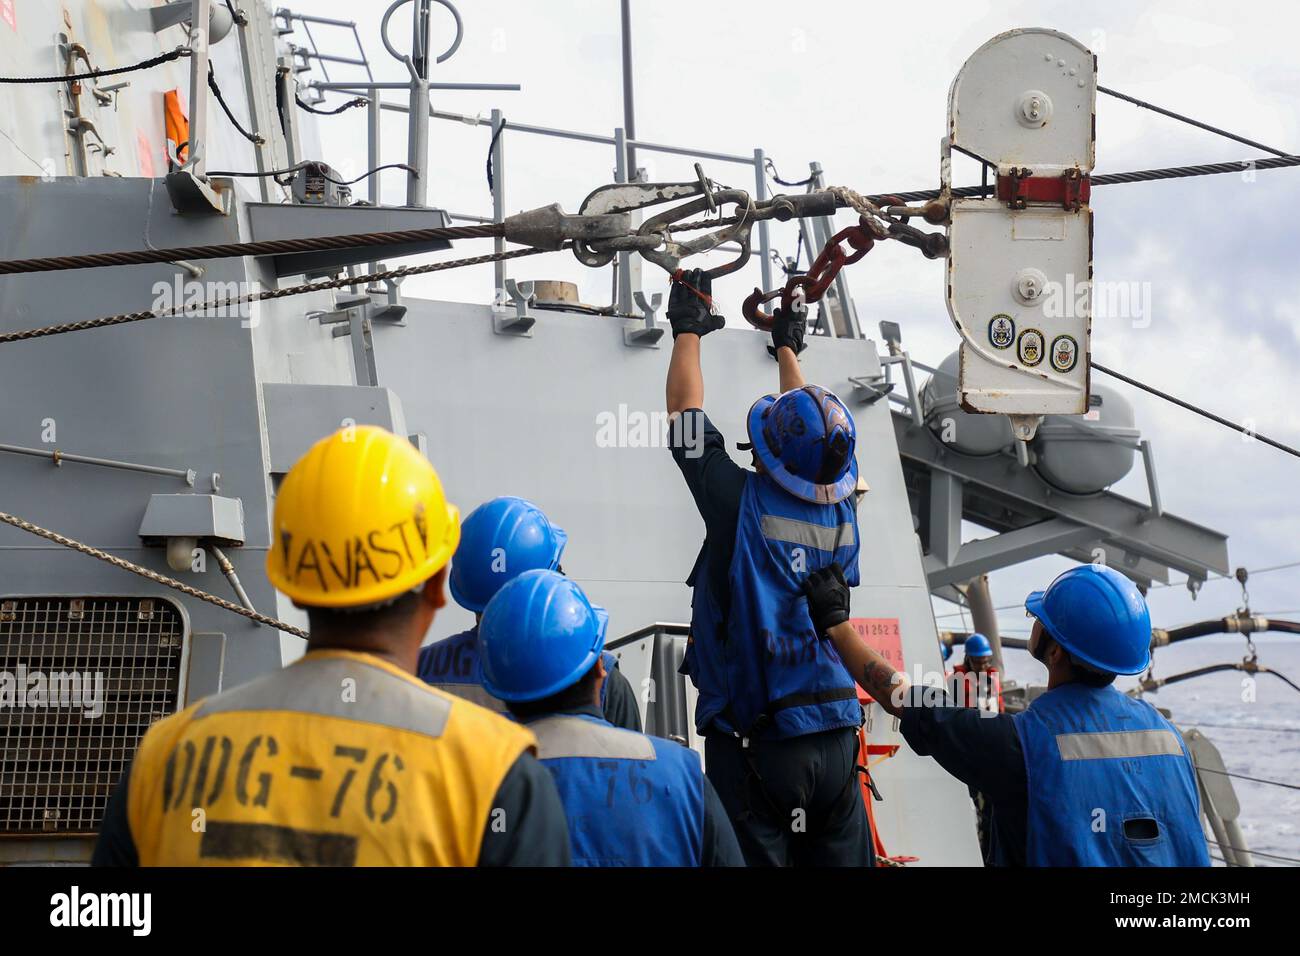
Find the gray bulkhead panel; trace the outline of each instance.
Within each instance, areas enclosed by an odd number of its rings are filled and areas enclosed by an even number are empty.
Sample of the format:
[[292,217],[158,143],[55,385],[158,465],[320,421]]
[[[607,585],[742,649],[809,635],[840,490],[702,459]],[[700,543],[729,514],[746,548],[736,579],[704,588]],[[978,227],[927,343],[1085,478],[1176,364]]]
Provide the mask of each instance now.
[[[97,0],[65,0],[61,2],[23,2],[14,5],[14,27],[0,18],[0,59],[6,75],[45,76],[69,72],[56,40],[61,33],[85,48],[94,66],[101,69],[140,62],[186,43],[186,31],[178,25],[153,33],[149,3],[101,2]],[[183,103],[189,96],[189,59],[183,58],[145,70],[84,83],[78,105],[100,136],[87,132],[84,139],[96,147],[101,139],[113,152],[92,149],[87,152],[88,175],[161,176],[166,173],[163,93],[177,88]],[[79,174],[65,127],[60,84],[0,85],[0,126],[9,137],[0,136],[0,175],[70,176]],[[255,170],[253,148],[245,139],[229,133],[229,122],[209,96],[208,127],[212,132],[203,152],[209,169]],[[220,87],[243,125],[249,126],[237,29],[211,48],[211,61]],[[259,75],[273,76],[276,46],[269,15],[249,17],[250,46],[258,60]],[[265,116],[275,114],[274,84],[268,81],[257,90]],[[91,92],[99,86],[107,87],[125,81],[131,85],[104,104]],[[271,154],[277,168],[288,164],[281,136],[270,135]],[[270,11],[267,0],[243,0],[246,8],[255,3]],[[90,70],[80,57],[73,62],[77,73]]]
[[[329,292],[265,302],[245,315],[171,317],[0,345],[0,442],[197,472],[193,488],[174,477],[0,453],[2,509],[230,600],[235,595],[210,556],[204,573],[169,570],[161,548],[144,548],[137,532],[152,494],[212,493],[212,474],[220,474],[218,495],[242,501],[245,545],[226,549],[256,609],[301,624],[304,617],[271,589],[262,569],[268,544],[272,462],[281,459],[266,428],[262,384],[278,387],[277,407],[301,403],[312,410],[277,420],[310,424],[314,435],[294,436],[279,428],[279,440],[297,447],[338,427],[345,414],[364,422],[375,406],[401,408],[379,389],[355,389],[355,405],[333,392],[328,402],[308,388],[296,393],[292,386],[352,386],[351,344],[307,314],[333,307]],[[231,216],[182,217],[173,213],[161,182],[144,179],[0,178],[0,207],[8,211],[8,228],[0,232],[0,257],[13,258],[145,248],[146,217],[149,243],[161,247],[234,241],[248,238],[239,205]],[[227,687],[279,666],[302,642],[16,529],[0,526],[0,594],[9,595],[167,594],[185,604],[195,631],[224,634],[221,682]],[[166,263],[8,276],[0,280],[0,329],[21,329],[155,307],[161,284],[193,292],[193,275]],[[252,278],[268,288],[271,279],[249,258],[207,261],[198,289],[209,296]],[[215,690],[213,674],[195,674],[192,685]]]
[[[659,350],[624,346],[622,320],[540,311],[530,338],[496,334],[487,306],[407,299],[406,327],[376,326],[374,336],[379,381],[400,395],[409,429],[426,434],[429,454],[451,498],[464,513],[493,496],[513,493],[533,500],[570,534],[562,565],[596,601],[611,610],[611,638],[660,621],[689,621],[691,592],[684,584],[703,539],[703,524],[662,439],[662,421],[638,434],[635,425],[662,411],[670,339]],[[859,509],[862,584],[853,594],[854,616],[899,619],[906,666],[942,673],[936,631],[887,404],[856,402],[850,378],[880,371],[873,342],[815,339],[804,353],[805,375],[842,395],[856,416],[861,474],[872,488]],[[917,758],[904,746],[874,771],[885,800],[874,808],[888,851],[917,855],[923,863],[979,864],[979,857],[966,790],[928,758]],[[730,444],[745,440],[744,415],[759,394],[777,391],[777,367],[766,351],[766,337],[745,329],[728,329],[709,336],[703,344],[707,410]],[[452,605],[438,619],[432,637],[441,638],[472,625],[472,615]],[[901,743],[889,717],[873,705],[872,743]],[[619,437],[621,420],[624,446],[642,439],[640,447],[608,447],[605,438]],[[747,465],[749,455],[732,450],[733,457]]]

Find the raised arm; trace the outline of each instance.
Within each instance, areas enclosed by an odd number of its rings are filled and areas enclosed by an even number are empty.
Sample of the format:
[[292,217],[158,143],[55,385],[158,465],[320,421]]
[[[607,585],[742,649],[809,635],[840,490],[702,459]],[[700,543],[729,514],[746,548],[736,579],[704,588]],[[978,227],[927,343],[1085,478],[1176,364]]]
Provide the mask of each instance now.
[[675,274],[672,281],[667,314],[673,332],[674,342],[666,383],[666,408],[671,415],[692,408],[703,408],[704,383],[700,360],[700,340],[704,335],[725,325],[725,319],[714,311],[711,295],[711,279],[704,271],[698,269]]
[[693,333],[683,333],[675,335],[666,384],[666,406],[669,414],[676,414],[690,408],[703,408],[704,394],[704,383],[700,360],[700,336]]
[[768,350],[777,360],[779,371],[779,386],[782,393],[802,387],[806,384],[799,364],[798,355],[806,346],[804,339],[806,328],[806,311],[776,309],[772,331],[772,344]]
[[788,346],[783,345],[775,351],[779,369],[780,391],[783,393],[797,388],[801,388],[806,384],[802,372],[796,353]]

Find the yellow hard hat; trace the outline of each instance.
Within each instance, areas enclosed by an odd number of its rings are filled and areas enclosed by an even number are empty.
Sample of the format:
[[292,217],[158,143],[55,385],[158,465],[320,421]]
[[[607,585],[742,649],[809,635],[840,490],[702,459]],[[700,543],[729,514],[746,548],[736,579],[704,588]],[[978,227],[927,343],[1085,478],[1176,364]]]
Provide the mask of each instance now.
[[274,507],[272,546],[267,557],[267,576],[273,585],[301,605],[320,607],[357,607],[381,603],[398,596],[432,577],[451,559],[461,535],[458,509],[446,501],[439,477],[430,463],[407,440],[375,426],[350,426],[319,441],[285,474]]

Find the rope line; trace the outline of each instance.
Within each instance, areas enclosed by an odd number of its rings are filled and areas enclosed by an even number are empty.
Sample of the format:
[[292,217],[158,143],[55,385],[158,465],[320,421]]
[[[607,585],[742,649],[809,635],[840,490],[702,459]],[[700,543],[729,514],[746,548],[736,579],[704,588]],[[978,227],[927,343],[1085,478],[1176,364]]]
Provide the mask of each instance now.
[[158,584],[171,588],[189,596],[207,602],[255,621],[303,638],[308,638],[307,632],[297,627],[239,605],[103,551],[7,513],[0,511],[0,522],[7,524],[83,554],[93,557]]
[[379,271],[359,276],[350,276],[230,297],[223,297],[169,310],[145,310],[0,334],[0,344],[142,321],[157,318],[205,312],[240,304],[271,300],[318,291],[368,284],[390,278],[401,278],[539,254],[548,251],[531,247],[522,249],[430,264]]
[[1099,85],[1096,90],[1104,94],[1179,121],[1195,127],[1281,157],[1289,157],[1289,153],[1246,138],[1128,95]]
[[[1300,567],[1300,560],[1283,564],[1257,569],[1247,569],[1247,575],[1252,576]],[[1186,580],[1173,582],[1156,582],[1152,584],[1152,589],[1165,588],[1184,585]],[[1212,573],[1207,577],[1206,582],[1225,580],[1235,580],[1234,576]],[[1298,612],[1285,612],[1289,614]]]
[[1255,777],[1223,770],[1219,770],[1196,765],[1196,769],[1200,772],[1214,773],[1248,781],[1272,785],[1289,789],[1300,790],[1300,785],[1293,784],[1285,782]]
[[0,76],[0,84],[22,84],[65,83],[117,75],[151,68],[190,55],[192,51],[187,47],[181,46],[171,51],[137,63],[121,67],[89,71],[85,73],[32,77],[18,77]]
[[1212,840],[1207,838],[1207,843],[1222,849],[1228,849],[1238,853],[1244,853],[1253,856],[1295,864],[1300,864],[1300,859],[1261,851],[1238,847]]
[[1257,440],[1300,459],[1300,449],[1275,440],[1237,423],[1217,415],[1207,410],[1097,363],[1093,362],[1091,367],[1128,384],[1240,433],[1253,440]]

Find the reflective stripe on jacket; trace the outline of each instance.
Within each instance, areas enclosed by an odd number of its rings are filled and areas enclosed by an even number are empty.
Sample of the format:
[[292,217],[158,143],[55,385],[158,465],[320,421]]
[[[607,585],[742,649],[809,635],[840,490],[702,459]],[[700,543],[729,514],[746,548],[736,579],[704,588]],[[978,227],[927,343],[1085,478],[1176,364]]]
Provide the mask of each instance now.
[[228,865],[345,866],[358,865],[475,866],[495,796],[512,764],[536,743],[530,731],[471,704],[439,692],[372,654],[316,650],[288,667],[198,703],[152,726],[140,744],[130,776],[128,819],[141,864],[168,866]]
[[730,580],[729,612],[725,620],[700,563],[695,574],[691,638],[683,668],[700,690],[695,722],[702,733],[713,723],[719,729],[748,736],[769,733],[779,738],[860,725],[863,716],[854,683],[830,641],[819,639],[800,586],[809,573],[838,560],[850,585],[857,585],[859,544],[855,512],[851,499],[832,505],[807,503],[787,493],[762,473],[751,475],[742,494]]
[[576,714],[547,716],[526,724],[537,737],[539,759],[553,774],[566,810],[574,866],[699,866],[702,858],[704,803],[703,773],[698,753],[674,742],[617,728],[596,717]]
[[1024,754],[1028,783],[1027,865],[1035,866],[1209,866],[1209,857],[1200,821],[1199,796],[1193,766],[1179,732],[1151,704],[1131,698],[1111,687],[1097,688],[1071,682],[1044,693],[1014,719]]

